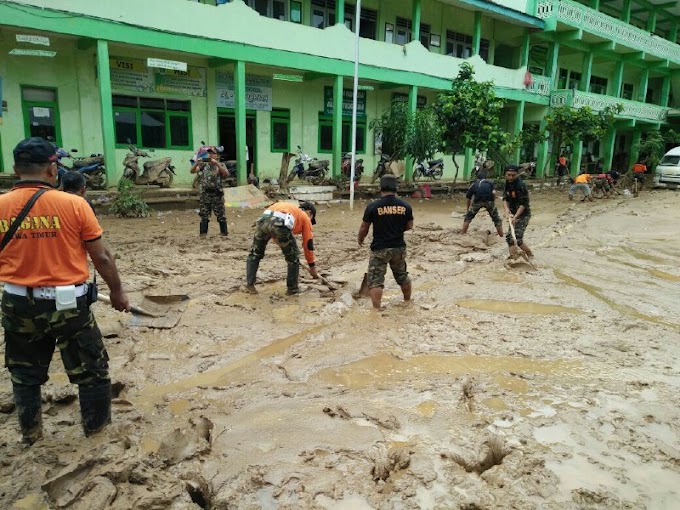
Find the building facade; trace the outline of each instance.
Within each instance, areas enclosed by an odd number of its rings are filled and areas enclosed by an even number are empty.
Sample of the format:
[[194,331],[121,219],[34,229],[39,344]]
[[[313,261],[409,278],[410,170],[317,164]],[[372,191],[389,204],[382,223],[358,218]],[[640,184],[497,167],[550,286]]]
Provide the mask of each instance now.
[[[301,146],[310,155],[331,159],[332,174],[339,175],[342,155],[350,150],[355,22],[360,21],[360,49],[357,150],[370,174],[379,159],[380,144],[368,124],[386,110],[394,97],[404,97],[413,110],[434,100],[439,91],[448,89],[462,62],[472,62],[477,80],[493,80],[497,96],[507,99],[502,120],[506,131],[515,134],[530,124],[541,124],[551,105],[589,106],[595,110],[620,102],[624,108],[604,139],[583,148],[583,143],[573,147],[575,169],[582,153],[590,152],[609,165],[627,166],[634,157],[633,148],[645,132],[675,123],[680,92],[680,46],[677,42],[680,8],[662,0],[594,0],[579,3],[573,0],[414,0],[399,2],[364,0],[358,21],[355,5],[343,0],[202,0],[121,0],[97,3],[88,0],[0,0],[0,96],[3,104],[0,126],[1,171],[11,172],[11,148],[26,135],[52,136],[61,148],[104,154],[110,185],[121,177],[128,144],[153,150],[152,158],[171,157],[177,170],[176,184],[190,183],[189,160],[201,142],[225,146],[226,156],[238,160],[239,182],[245,182],[249,167],[261,178],[278,177],[282,154]],[[473,164],[470,150],[459,160],[467,177]],[[541,170],[548,156],[546,144],[535,149]],[[455,171],[449,157],[444,178]]]

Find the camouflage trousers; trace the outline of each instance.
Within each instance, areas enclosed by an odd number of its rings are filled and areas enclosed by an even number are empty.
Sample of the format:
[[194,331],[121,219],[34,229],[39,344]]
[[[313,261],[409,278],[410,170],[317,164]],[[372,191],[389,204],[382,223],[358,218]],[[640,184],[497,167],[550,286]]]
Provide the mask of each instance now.
[[402,286],[410,282],[406,261],[406,247],[400,247],[396,248],[386,248],[372,251],[369,261],[368,274],[368,288],[384,287],[384,281],[388,263],[398,285]]
[[200,195],[199,204],[199,215],[202,220],[209,221],[212,212],[214,213],[217,220],[222,221],[226,220],[226,214],[224,202],[224,194],[220,191],[215,192],[207,191],[202,191]]
[[[525,231],[527,227],[531,216],[525,213],[520,216],[515,222],[514,227],[517,244],[519,246],[523,245],[523,236]],[[514,244],[511,233],[509,228],[506,237],[506,241],[509,246],[513,246]]]
[[109,358],[103,343],[101,334],[94,317],[89,308],[86,296],[77,298],[77,309],[56,311],[54,300],[42,300],[12,295],[5,292],[2,297],[2,325],[4,329],[5,347],[5,365],[9,370],[13,384],[30,385],[43,385],[48,379],[48,371],[55,347],[59,347],[63,364],[71,383],[82,385],[94,385],[109,381],[108,366]]
[[284,225],[284,220],[272,215],[261,215],[256,222],[256,229],[247,262],[247,285],[254,285],[259,262],[264,257],[267,244],[272,239],[281,249],[288,266],[287,285],[289,291],[295,291],[298,289],[299,261],[300,252],[295,238],[291,230]]
[[494,201],[482,201],[478,202],[473,202],[467,212],[464,218],[464,222],[470,223],[479,212],[482,209],[486,209],[490,216],[495,226],[498,227],[502,225],[502,220],[499,214]]

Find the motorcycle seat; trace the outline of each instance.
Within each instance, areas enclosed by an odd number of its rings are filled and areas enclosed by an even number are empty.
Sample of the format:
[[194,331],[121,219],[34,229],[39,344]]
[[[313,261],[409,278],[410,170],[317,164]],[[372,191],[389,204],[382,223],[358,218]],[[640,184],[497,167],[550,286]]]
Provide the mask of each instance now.
[[104,158],[99,156],[95,156],[93,157],[87,157],[81,158],[74,160],[73,165],[76,168],[80,168],[88,166],[95,164],[104,164]]
[[440,159],[429,161],[428,163],[430,167],[438,165],[443,163],[443,158],[440,158]]
[[318,169],[326,167],[329,165],[329,160],[316,160],[309,163],[309,168],[314,169]]

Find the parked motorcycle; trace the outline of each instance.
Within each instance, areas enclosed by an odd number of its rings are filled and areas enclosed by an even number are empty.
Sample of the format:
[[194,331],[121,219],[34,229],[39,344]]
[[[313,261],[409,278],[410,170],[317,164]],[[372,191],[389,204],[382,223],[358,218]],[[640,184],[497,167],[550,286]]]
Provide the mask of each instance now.
[[[72,154],[79,152],[75,148],[68,152],[62,148],[57,148],[57,166],[58,170],[57,181],[57,186],[61,186],[61,180],[64,174],[70,171],[76,171],[83,174],[86,180],[88,187],[94,189],[105,189],[107,182],[106,170],[104,164],[104,157],[100,154],[92,154],[88,157],[76,157]],[[72,166],[68,167],[62,160],[69,157],[72,161]]]
[[[321,181],[325,178],[330,162],[329,160],[319,160],[316,158],[312,158],[307,154],[302,152],[302,148],[298,145],[298,150],[296,154],[295,164],[288,176],[287,181],[290,183],[296,176],[302,180],[307,180],[313,182],[317,182]],[[307,164],[307,168],[304,167],[305,163]]]
[[[351,177],[351,163],[352,153],[345,153],[342,159],[341,170],[342,174],[345,178],[350,179]],[[359,181],[363,173],[364,169],[363,163],[363,159],[355,159],[355,167],[354,182]]]
[[443,159],[438,159],[436,160],[428,161],[427,166],[423,160],[417,163],[413,171],[413,179],[416,181],[423,177],[432,180],[438,180],[442,178],[443,174],[444,163]]
[[[224,179],[226,184],[231,187],[236,186],[237,182],[236,173],[237,175],[237,160],[226,160],[222,158],[222,155],[224,150],[223,146],[214,146],[208,145],[203,141],[201,141],[201,145],[189,162],[194,166],[195,162],[206,158],[209,152],[214,152],[220,154],[220,160],[225,166],[230,176]],[[200,185],[200,175],[197,173],[192,183],[192,188],[197,189]]]
[[371,183],[373,183],[384,175],[388,172],[389,165],[391,161],[391,156],[387,154],[381,154],[379,162],[372,176]]
[[[162,158],[158,160],[148,161],[143,164],[143,171],[140,172],[138,161],[140,157],[150,157],[147,151],[142,150],[132,145],[129,145],[129,152],[126,156],[123,163],[124,167],[124,177],[129,179],[138,185],[158,185],[162,188],[167,188],[171,186],[175,175],[174,168],[171,164],[171,158]],[[148,151],[153,153],[153,148]]]

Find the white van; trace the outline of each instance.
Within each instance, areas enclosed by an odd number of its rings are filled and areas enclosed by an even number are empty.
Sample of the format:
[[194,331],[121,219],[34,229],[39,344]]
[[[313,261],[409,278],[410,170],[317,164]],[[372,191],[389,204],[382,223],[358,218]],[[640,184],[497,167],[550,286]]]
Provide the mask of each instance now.
[[655,169],[654,180],[654,186],[658,187],[675,188],[680,187],[680,146],[672,149],[666,153]]

